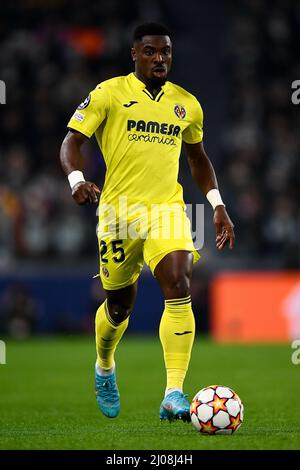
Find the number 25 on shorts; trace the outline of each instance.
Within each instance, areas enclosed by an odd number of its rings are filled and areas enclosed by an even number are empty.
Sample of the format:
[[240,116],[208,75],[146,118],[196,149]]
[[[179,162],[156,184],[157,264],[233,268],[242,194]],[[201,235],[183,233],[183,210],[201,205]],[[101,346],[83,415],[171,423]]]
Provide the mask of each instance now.
[[[112,253],[116,256],[112,256],[112,260],[116,263],[120,263],[124,261],[125,259],[125,254],[124,250],[122,246],[123,240],[114,240],[108,243],[111,243]],[[105,264],[108,263],[108,259],[106,257],[107,251],[108,253],[108,245],[104,240],[100,240],[100,258],[101,262]]]

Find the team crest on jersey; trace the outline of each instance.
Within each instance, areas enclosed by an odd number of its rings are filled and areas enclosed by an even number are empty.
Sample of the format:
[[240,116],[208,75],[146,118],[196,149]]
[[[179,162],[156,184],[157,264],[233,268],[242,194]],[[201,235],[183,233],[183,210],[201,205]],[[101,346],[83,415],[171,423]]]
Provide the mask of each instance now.
[[176,115],[179,119],[184,119],[186,116],[186,111],[183,105],[179,104],[176,104],[174,108],[174,111]]
[[104,266],[103,268],[102,266],[102,272],[104,276],[104,277],[108,278],[109,277],[109,273],[108,269]]
[[80,110],[85,108],[89,105],[91,98],[90,93],[87,98],[79,105],[77,109]]

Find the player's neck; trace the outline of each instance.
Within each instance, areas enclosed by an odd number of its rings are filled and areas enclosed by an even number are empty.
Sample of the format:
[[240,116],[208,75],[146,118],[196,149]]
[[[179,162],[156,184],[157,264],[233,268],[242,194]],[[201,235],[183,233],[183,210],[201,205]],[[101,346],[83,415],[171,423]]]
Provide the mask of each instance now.
[[136,70],[135,72],[135,76],[146,85],[146,89],[151,93],[153,97],[156,97],[161,90],[161,88],[164,84],[165,83],[160,83],[154,80],[150,80],[145,77],[142,75],[140,75]]
[[146,88],[151,94],[154,98],[157,96],[161,89],[161,86],[155,87],[155,88],[151,86],[146,84]]

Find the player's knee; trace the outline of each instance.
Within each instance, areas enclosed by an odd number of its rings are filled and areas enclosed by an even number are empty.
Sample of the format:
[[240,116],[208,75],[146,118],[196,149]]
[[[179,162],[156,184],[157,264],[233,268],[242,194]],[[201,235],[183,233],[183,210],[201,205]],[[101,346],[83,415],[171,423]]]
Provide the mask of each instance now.
[[164,288],[165,294],[168,298],[180,298],[187,297],[190,293],[190,279],[189,275],[183,274],[172,274],[166,283]]
[[112,319],[115,323],[120,323],[126,320],[130,315],[134,306],[131,304],[125,303],[127,304],[119,303],[110,303],[108,300],[108,305],[109,313]]

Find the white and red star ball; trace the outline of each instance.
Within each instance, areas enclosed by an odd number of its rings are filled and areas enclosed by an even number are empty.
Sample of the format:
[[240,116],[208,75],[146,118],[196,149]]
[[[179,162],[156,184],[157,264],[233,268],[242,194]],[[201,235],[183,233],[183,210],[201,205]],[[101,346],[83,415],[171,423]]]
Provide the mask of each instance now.
[[241,400],[235,391],[228,387],[220,385],[212,385],[202,389],[196,394],[191,403],[190,408],[191,421],[194,426],[200,433],[213,435],[216,434],[231,434],[238,430],[243,422],[244,408]]

